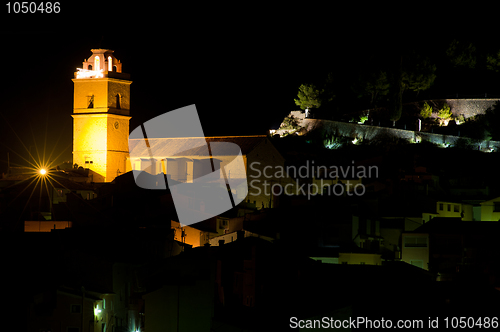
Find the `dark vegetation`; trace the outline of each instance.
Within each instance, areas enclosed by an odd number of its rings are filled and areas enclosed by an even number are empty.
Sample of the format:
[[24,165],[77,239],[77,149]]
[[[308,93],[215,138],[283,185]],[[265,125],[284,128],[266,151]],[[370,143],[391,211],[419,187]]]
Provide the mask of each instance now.
[[[349,60],[356,66],[342,69],[336,64],[312,76],[308,82],[303,82],[301,92],[307,86],[310,93],[306,97],[309,105],[316,105],[313,113],[315,118],[349,121],[354,117],[359,117],[359,110],[371,110],[367,124],[402,127],[414,127],[418,118],[410,104],[424,100],[458,98],[498,97],[500,93],[500,47],[489,40],[471,42],[470,40],[449,38],[449,40],[440,40],[434,44],[426,40],[411,40],[396,46],[382,44],[359,57]],[[472,138],[480,138],[482,134],[473,128]],[[490,130],[492,119],[496,120],[496,115],[486,119]],[[312,98],[316,103],[311,103]]]

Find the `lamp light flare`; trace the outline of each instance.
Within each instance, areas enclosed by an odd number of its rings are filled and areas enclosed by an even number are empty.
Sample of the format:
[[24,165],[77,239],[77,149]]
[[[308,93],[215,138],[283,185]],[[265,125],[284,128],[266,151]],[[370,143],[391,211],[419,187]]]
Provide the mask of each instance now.
[[44,168],[43,168],[39,170],[39,172],[41,175],[45,175],[47,172],[48,171]]

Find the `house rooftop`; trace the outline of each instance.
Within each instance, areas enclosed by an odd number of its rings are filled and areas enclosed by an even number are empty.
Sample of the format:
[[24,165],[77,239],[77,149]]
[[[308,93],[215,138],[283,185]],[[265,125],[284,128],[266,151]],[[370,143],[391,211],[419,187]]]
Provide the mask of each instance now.
[[489,234],[498,233],[500,230],[500,224],[496,221],[464,221],[460,218],[450,217],[436,217],[414,230],[415,233],[425,233],[448,234]]

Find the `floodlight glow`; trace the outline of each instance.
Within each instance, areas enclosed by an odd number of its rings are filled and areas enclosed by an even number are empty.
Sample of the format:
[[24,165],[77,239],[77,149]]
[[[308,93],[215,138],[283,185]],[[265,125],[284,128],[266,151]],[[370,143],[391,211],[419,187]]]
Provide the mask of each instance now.
[[103,69],[97,70],[89,70],[78,68],[77,67],[78,72],[76,73],[77,75],[77,79],[94,77],[97,78],[102,78],[103,76]]
[[47,170],[43,168],[39,170],[39,172],[41,175],[45,175],[47,172]]
[[94,310],[94,312],[95,316],[96,316],[101,313],[101,309],[99,309],[99,305],[98,304]]

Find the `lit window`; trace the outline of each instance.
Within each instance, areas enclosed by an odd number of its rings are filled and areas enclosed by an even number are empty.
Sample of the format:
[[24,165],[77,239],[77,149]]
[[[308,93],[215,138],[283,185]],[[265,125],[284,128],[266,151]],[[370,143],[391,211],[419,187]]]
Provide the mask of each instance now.
[[87,103],[88,107],[86,108],[94,108],[94,95],[89,96],[86,98],[88,98],[88,102]]
[[108,56],[108,71],[112,71],[112,60],[111,56]]
[[99,56],[95,56],[94,62],[94,66],[96,71],[99,71],[100,67],[100,60]]
[[99,304],[97,304],[95,309],[94,310],[94,315],[96,316],[102,312],[101,308],[100,310],[99,308]]

